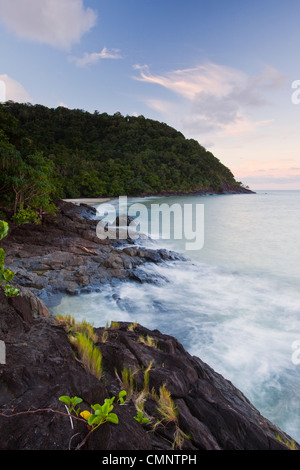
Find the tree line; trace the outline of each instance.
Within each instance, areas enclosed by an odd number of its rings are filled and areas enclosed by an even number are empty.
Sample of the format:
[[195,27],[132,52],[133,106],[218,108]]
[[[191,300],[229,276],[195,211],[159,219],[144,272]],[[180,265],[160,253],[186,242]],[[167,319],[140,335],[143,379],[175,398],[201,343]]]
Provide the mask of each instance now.
[[166,124],[140,116],[124,116],[120,113],[110,115],[96,111],[92,113],[77,109],[71,110],[64,107],[50,108],[40,105],[22,104],[9,101],[0,106],[0,203],[11,208],[15,217],[22,221],[22,217],[41,218],[43,213],[54,211],[53,201],[59,198],[132,196],[178,192],[189,193],[204,190],[220,191],[224,182],[234,188],[240,186],[229,169],[195,140],[186,138],[179,132]]

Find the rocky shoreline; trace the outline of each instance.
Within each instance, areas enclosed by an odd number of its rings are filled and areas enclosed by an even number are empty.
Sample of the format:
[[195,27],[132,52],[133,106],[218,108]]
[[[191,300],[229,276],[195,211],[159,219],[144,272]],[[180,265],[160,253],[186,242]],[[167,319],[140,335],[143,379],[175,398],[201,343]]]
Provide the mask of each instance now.
[[[78,206],[60,201],[58,215],[47,219],[42,226],[11,227],[9,236],[0,243],[7,253],[6,265],[16,273],[14,281],[21,289],[19,297],[7,299],[0,289],[0,340],[6,347],[6,361],[0,365],[0,450],[65,450],[79,448],[89,450],[184,450],[188,451],[207,450],[288,450],[292,438],[262,416],[259,412],[234,385],[214,371],[200,359],[190,355],[177,340],[156,330],[151,331],[140,325],[115,324],[105,328],[95,328],[95,345],[101,351],[103,367],[101,378],[96,378],[78,358],[65,327],[52,316],[46,306],[53,296],[78,293],[101,288],[101,284],[131,279],[137,282],[148,282],[138,268],[146,262],[156,263],[178,259],[179,255],[165,250],[153,250],[122,240],[99,240],[95,233],[94,210],[87,206]],[[91,405],[104,402],[107,397],[118,396],[119,391],[128,388],[128,398],[124,405],[114,402],[114,411],[118,416],[119,424],[107,423],[91,434],[87,424],[74,418],[73,427],[63,405],[58,398],[63,395],[82,397],[82,409],[91,410]],[[164,385],[170,393],[176,410],[176,416],[171,419],[162,418],[159,409],[159,396]],[[142,424],[135,420],[138,400],[150,422]],[[131,395],[128,378],[123,373],[132,371]]]
[[8,237],[2,241],[1,245],[6,251],[6,266],[15,272],[14,282],[19,285],[30,288],[34,294],[46,302],[61,295],[76,295],[101,289],[101,284],[120,280],[130,279],[140,282],[147,282],[148,280],[144,272],[138,268],[146,262],[156,263],[168,260],[183,259],[179,254],[163,249],[151,249],[141,246],[134,245],[132,239],[122,240],[100,240],[96,234],[96,228],[98,221],[94,219],[96,212],[94,208],[84,204],[77,205],[59,200],[56,204],[58,208],[57,217],[47,217],[42,225],[24,225],[18,227],[11,225]]

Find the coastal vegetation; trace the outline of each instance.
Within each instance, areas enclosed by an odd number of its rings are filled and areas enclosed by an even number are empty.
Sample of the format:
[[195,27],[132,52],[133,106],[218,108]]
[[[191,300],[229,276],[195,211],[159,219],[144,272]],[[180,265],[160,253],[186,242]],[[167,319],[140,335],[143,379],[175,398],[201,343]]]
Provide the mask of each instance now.
[[[4,263],[6,256],[4,249],[0,247],[0,288],[3,288],[6,297],[11,297],[19,295],[19,290],[14,287],[10,284],[14,277],[14,272],[4,267]],[[7,222],[0,220],[0,241],[7,236],[9,229]]]
[[71,110],[64,107],[50,108],[40,105],[22,104],[9,101],[0,105],[0,207],[9,206],[13,212],[15,223],[40,223],[44,213],[55,213],[54,201],[62,198],[135,196],[139,195],[169,193],[191,193],[206,190],[220,192],[224,186],[239,190],[241,183],[236,181],[230,170],[195,140],[185,138],[183,134],[166,124],[139,116],[124,116],[118,112],[113,115],[96,111],[91,113],[78,109]]

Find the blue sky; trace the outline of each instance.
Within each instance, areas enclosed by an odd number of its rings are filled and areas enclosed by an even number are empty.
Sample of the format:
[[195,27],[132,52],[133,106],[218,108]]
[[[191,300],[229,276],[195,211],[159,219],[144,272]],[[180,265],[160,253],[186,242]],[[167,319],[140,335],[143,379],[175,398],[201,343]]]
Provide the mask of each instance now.
[[141,115],[164,122],[178,129],[188,138],[195,138],[232,170],[236,178],[254,189],[300,189],[300,167],[299,138],[300,106],[297,91],[292,85],[300,76],[298,47],[300,38],[300,1],[294,0],[97,0],[0,0],[0,97],[16,101],[36,103],[52,107],[62,106],[109,113],[120,112],[124,115]]

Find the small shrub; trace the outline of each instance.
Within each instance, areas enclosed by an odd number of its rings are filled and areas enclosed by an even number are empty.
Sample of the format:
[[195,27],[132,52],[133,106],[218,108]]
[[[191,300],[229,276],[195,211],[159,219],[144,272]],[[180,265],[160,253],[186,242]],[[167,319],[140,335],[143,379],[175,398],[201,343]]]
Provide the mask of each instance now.
[[146,338],[142,336],[139,337],[138,342],[139,342],[148,346],[151,347],[157,348],[157,341],[152,338],[148,334]]
[[138,371],[133,371],[129,368],[124,367],[121,374],[121,379],[123,386],[125,389],[127,393],[128,398],[132,397],[134,393],[134,377],[137,372]]
[[96,347],[94,343],[97,342],[98,338],[92,326],[85,319],[80,323],[76,323],[75,319],[70,315],[65,316],[57,315],[56,320],[58,324],[62,324],[65,328],[69,336],[70,341],[77,350],[80,358],[87,370],[100,380],[102,373],[102,355],[100,349]]
[[149,419],[144,417],[144,415],[142,411],[137,411],[137,415],[133,418],[141,424],[146,424],[150,423],[150,420]]
[[168,389],[167,389],[165,384],[164,384],[160,387],[159,391],[158,406],[157,408],[159,412],[162,417],[162,420],[168,423],[169,422],[173,422],[177,423],[178,421],[178,414],[177,409],[171,397],[171,394]]
[[41,220],[33,209],[29,208],[25,209],[20,209],[12,218],[13,222],[17,225],[30,224],[41,224]]
[[[14,278],[14,272],[4,267],[4,262],[6,255],[4,249],[0,247],[0,286],[4,287],[4,292],[6,297],[11,297],[19,295],[19,290],[15,288],[8,283]],[[0,221],[0,241],[7,236],[9,229],[8,223],[4,221]]]
[[118,424],[119,420],[117,415],[114,413],[112,413],[113,407],[113,403],[115,396],[109,399],[105,399],[103,406],[99,404],[91,405],[91,407],[94,411],[94,414],[87,411],[82,411],[81,415],[88,423],[92,427],[92,431],[96,430],[99,426],[107,422],[112,422],[110,423]]
[[80,408],[76,408],[83,400],[77,396],[73,397],[66,396],[62,396],[58,399],[61,401],[65,404],[70,414],[73,412],[78,416],[80,412]]
[[87,370],[93,374],[96,378],[100,379],[102,375],[102,355],[100,351],[94,344],[92,340],[84,333],[78,332],[75,337],[71,335],[70,339],[78,351],[80,358]]

